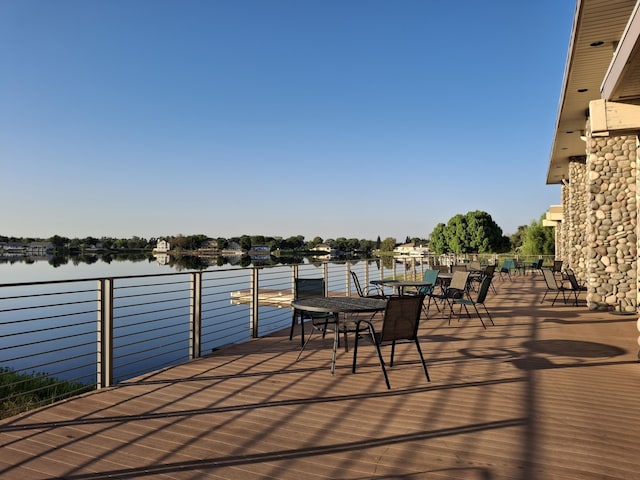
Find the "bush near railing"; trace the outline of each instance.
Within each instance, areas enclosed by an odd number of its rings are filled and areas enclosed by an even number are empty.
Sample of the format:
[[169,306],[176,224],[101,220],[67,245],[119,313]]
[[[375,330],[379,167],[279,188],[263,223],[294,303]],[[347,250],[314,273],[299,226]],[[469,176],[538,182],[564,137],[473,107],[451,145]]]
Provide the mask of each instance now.
[[43,373],[18,373],[6,368],[0,368],[0,419],[5,418],[48,404],[87,392],[94,389],[94,385],[86,385],[81,383],[65,381],[50,377]]

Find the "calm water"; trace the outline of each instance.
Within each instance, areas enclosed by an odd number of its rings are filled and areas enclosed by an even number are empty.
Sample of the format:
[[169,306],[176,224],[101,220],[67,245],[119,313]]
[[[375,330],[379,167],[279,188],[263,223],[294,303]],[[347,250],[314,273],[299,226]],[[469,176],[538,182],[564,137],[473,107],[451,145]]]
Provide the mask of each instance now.
[[[120,380],[188,360],[190,307],[187,293],[162,293],[162,290],[188,289],[189,270],[182,265],[161,265],[153,259],[98,261],[90,263],[71,261],[53,266],[48,260],[0,262],[0,284],[62,280],[70,280],[185,272],[175,277],[150,277],[142,282],[138,279],[117,279],[114,300],[116,323],[114,328],[115,380]],[[73,283],[72,290],[83,290],[87,293],[74,293],[61,298],[50,294],[70,289],[70,284],[0,288],[0,366],[27,372],[39,372],[65,379],[92,383],[96,376],[95,359],[97,354],[96,333],[96,281]],[[244,342],[251,338],[249,305],[231,303],[230,290],[248,290],[250,277],[248,270],[238,270],[232,265],[207,267],[217,272],[206,276],[206,304],[203,308],[203,330],[202,347],[205,354],[225,344]],[[261,306],[259,310],[261,333],[287,328],[291,320],[290,309]],[[274,268],[260,270],[260,288],[288,288],[291,276],[290,266],[281,265]],[[342,288],[344,265],[333,266],[333,288]],[[305,265],[303,276],[322,276],[321,265]],[[137,301],[153,303],[150,307],[130,306]],[[155,285],[168,281],[184,283],[167,287]],[[127,298],[133,293],[146,295],[142,300]],[[142,283],[144,288],[127,289],[127,285],[138,285]],[[374,262],[369,267],[373,276],[377,267]],[[53,303],[69,303],[64,305],[46,306]],[[24,308],[44,305],[43,309]],[[363,262],[355,270],[360,274]],[[30,295],[21,300],[20,295]],[[159,308],[163,311],[150,311]]]
[[[122,257],[112,257],[108,262],[98,257],[91,264],[86,262],[71,258],[65,263],[60,264],[56,262],[53,266],[50,260],[37,260],[33,261],[0,259],[0,283],[10,283],[93,278],[179,272],[191,269],[179,264],[165,265],[160,264],[153,258],[149,259],[143,258],[133,260]],[[233,265],[226,264],[223,268],[231,268]],[[207,268],[220,268],[215,266]]]

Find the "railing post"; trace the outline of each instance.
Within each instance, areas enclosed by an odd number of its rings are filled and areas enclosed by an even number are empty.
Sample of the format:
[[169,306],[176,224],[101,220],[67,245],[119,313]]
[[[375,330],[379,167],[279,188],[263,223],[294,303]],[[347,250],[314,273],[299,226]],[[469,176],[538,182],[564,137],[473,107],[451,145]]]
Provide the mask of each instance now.
[[323,295],[328,296],[329,287],[328,282],[329,284],[328,266],[328,262],[324,261],[326,262],[323,262],[323,276],[325,287],[325,291]]
[[370,283],[370,275],[369,270],[370,260],[368,259],[367,258],[364,262],[364,281],[366,285],[369,285]]
[[202,303],[202,272],[193,272],[191,275],[191,285],[190,304],[189,353],[189,358],[193,359],[201,357],[201,343]]
[[350,281],[351,263],[348,259],[345,263],[345,286],[346,296],[351,296],[351,283]]
[[97,388],[105,388],[113,385],[113,279],[109,278],[103,278],[98,281],[98,299],[99,303],[97,325]]
[[257,338],[259,333],[259,313],[259,268],[254,267],[251,272],[250,287],[251,298],[250,309],[250,325],[251,335],[253,338]]

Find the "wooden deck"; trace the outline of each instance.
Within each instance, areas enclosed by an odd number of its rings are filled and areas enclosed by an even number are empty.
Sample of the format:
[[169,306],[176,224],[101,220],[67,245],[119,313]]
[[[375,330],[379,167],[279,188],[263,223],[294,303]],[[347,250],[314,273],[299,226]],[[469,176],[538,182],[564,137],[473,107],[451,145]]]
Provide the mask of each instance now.
[[56,478],[74,479],[139,478],[186,479],[390,479],[539,480],[640,479],[640,365],[638,361],[636,317],[589,312],[586,308],[540,302],[544,283],[540,274],[495,281],[499,292],[487,303],[497,325],[482,329],[478,319],[444,320],[434,315],[421,325],[421,342],[428,361],[431,383],[426,382],[412,346],[398,346],[398,362],[390,371],[391,390],[386,389],[372,346],[364,345],[359,353],[360,369],[355,375],[350,372],[351,353],[340,352],[335,377],[329,375],[331,340],[313,339],[300,361],[296,362],[298,341],[288,342],[288,331],[220,351],[209,357],[141,377],[111,389],[96,392],[0,422],[0,478],[18,480]]

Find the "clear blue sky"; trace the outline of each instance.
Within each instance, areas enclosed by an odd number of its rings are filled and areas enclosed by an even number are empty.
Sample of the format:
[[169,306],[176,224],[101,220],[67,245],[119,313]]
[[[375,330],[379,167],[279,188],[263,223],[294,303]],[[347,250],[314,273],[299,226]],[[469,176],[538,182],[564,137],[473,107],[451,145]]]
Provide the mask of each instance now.
[[211,236],[255,235],[359,238],[429,236],[436,224],[472,210],[486,210],[507,235],[542,215],[550,205],[560,203],[560,188],[545,183],[575,0],[512,1],[358,0],[57,1],[1,0],[0,5],[0,234],[20,236],[117,237],[205,234]]

